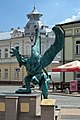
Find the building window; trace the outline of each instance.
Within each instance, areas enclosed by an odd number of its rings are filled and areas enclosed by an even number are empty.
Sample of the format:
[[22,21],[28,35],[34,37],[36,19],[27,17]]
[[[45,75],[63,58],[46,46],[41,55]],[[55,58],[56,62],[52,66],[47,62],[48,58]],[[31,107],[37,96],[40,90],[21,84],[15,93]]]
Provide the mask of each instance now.
[[1,78],[1,68],[0,70],[0,80]]
[[26,47],[26,55],[29,56],[31,55],[31,45],[27,44]]
[[74,29],[74,33],[77,35],[80,34],[80,28],[76,28],[78,29]]
[[41,55],[43,55],[45,51],[44,50],[44,45],[42,43],[41,48]]
[[76,41],[76,54],[80,54],[80,41]]
[[19,82],[19,75],[20,69],[19,68],[15,68],[14,71],[14,79],[17,79]]
[[0,50],[0,59],[1,57],[1,48]]
[[15,67],[14,72],[14,79],[17,79],[17,72]]
[[5,58],[8,58],[8,49],[6,47],[5,52]]
[[5,69],[4,72],[4,79],[8,79],[8,69]]

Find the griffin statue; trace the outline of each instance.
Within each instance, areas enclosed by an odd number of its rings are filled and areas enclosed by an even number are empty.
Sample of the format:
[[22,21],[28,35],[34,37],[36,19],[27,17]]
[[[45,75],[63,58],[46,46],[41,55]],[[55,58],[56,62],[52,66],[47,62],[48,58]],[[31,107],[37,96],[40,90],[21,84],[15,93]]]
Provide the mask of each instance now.
[[10,54],[11,52],[11,57],[12,57],[16,56],[18,63],[19,61],[19,66],[21,67],[22,65],[26,67],[27,75],[24,80],[26,85],[26,89],[19,89],[15,92],[17,93],[21,93],[22,94],[27,93],[31,93],[31,89],[30,85],[31,81],[33,84],[38,84],[41,91],[42,91],[42,94],[45,100],[46,99],[48,98],[48,83],[50,79],[50,78],[46,70],[45,71],[45,67],[49,65],[53,60],[55,56],[56,56],[58,52],[60,52],[64,45],[64,33],[63,29],[59,26],[54,26],[52,29],[55,35],[55,41],[50,47],[44,54],[45,55],[41,56],[40,51],[39,35],[39,30],[37,27],[35,30],[35,41],[33,46],[32,47],[31,52],[31,56],[27,58],[23,57],[19,52],[19,46],[14,47],[16,48],[11,48]]

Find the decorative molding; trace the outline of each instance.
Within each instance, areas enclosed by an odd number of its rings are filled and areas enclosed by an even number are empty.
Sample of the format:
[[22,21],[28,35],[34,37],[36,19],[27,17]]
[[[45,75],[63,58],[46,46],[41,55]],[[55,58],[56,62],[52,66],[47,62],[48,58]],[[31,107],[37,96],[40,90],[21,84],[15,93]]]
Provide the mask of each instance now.
[[14,29],[12,34],[11,32],[11,38],[22,37],[23,36],[22,32],[16,29]]
[[65,30],[65,35],[72,35],[73,33],[72,29],[67,29],[69,30]]

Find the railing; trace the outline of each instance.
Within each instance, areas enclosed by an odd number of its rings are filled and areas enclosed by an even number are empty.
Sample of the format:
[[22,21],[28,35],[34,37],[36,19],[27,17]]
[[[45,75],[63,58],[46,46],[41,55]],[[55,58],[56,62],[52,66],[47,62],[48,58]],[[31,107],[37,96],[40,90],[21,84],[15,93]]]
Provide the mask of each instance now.
[[[52,84],[52,86],[53,91],[56,87],[56,90],[61,90],[63,92],[67,87],[70,91],[70,82],[51,82],[53,83],[49,83],[51,87]],[[78,82],[77,85],[77,92],[80,92],[80,82]],[[49,88],[50,88],[50,87],[49,86]]]
[[[53,83],[49,83],[49,89],[50,89],[54,90],[56,86],[56,90],[60,90],[62,93],[67,87],[70,91],[70,82],[64,82],[66,83],[62,82],[51,82]],[[22,81],[18,81],[14,80],[16,81],[0,81],[0,85],[22,85],[23,82]],[[80,92],[80,82],[78,82],[77,85],[77,92]],[[50,86],[51,86],[51,87],[50,88]]]

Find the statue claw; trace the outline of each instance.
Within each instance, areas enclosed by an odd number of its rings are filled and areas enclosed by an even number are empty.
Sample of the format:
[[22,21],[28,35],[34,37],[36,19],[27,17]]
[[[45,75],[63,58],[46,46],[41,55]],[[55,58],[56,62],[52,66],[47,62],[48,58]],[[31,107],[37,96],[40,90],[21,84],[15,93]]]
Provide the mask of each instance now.
[[27,94],[31,93],[31,90],[29,90],[29,91],[25,89],[26,90],[22,89],[17,89],[19,90],[15,91],[15,93],[20,94]]

